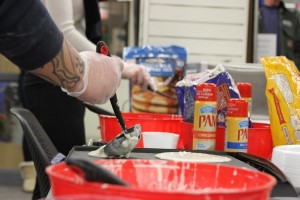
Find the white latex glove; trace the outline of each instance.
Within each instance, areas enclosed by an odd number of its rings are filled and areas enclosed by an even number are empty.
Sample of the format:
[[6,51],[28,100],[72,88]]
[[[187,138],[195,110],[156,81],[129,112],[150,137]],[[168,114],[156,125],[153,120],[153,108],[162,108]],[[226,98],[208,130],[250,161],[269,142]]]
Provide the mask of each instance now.
[[83,80],[79,86],[76,91],[69,92],[62,88],[62,90],[66,92],[71,96],[76,97],[82,101],[87,102],[93,104],[101,104],[105,103],[113,96],[120,85],[121,79],[121,74],[124,67],[124,63],[120,58],[116,57],[110,57],[94,52],[89,51],[85,51],[80,53],[80,55],[84,63],[85,68],[84,69],[84,73]]
[[122,78],[129,79],[133,84],[137,84],[145,88],[149,85],[153,89],[154,86],[152,86],[154,83],[148,71],[145,66],[137,64],[132,63],[128,63],[124,62],[124,68],[122,72]]

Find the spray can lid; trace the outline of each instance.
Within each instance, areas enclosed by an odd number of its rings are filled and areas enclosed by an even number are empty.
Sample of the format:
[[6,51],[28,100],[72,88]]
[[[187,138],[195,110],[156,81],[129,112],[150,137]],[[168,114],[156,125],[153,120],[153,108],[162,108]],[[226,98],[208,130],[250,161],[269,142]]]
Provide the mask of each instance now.
[[217,88],[215,84],[211,83],[201,83],[197,85],[196,90],[196,101],[217,101]]
[[252,87],[251,83],[247,82],[239,82],[238,84],[237,82],[237,87],[239,91],[242,98],[251,98],[252,96]]
[[227,116],[230,117],[247,117],[248,115],[248,104],[247,100],[243,99],[234,98],[230,99],[229,99],[227,103]]

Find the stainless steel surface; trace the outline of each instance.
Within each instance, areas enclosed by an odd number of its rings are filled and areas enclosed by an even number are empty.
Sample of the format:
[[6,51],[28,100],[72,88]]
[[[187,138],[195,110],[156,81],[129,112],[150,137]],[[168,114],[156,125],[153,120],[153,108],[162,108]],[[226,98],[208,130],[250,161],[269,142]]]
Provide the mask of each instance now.
[[194,73],[201,72],[206,70],[215,68],[218,64],[222,64],[225,68],[227,72],[231,75],[235,83],[240,82],[248,82],[252,84],[252,120],[255,121],[257,117],[259,121],[260,120],[268,120],[269,118],[267,103],[267,100],[265,92],[266,88],[266,79],[263,66],[257,62],[256,64],[250,63],[230,63],[210,62],[206,62],[202,61],[204,62],[188,64],[186,73]]
[[299,200],[300,198],[300,197],[272,197],[274,198],[270,198],[270,200]]

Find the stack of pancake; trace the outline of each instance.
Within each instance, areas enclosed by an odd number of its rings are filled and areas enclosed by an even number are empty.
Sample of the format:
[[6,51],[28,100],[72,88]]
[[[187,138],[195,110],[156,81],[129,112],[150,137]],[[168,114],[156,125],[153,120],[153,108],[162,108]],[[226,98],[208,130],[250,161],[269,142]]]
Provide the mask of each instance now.
[[155,92],[148,89],[143,89],[139,86],[136,85],[132,86],[131,93],[131,108],[132,112],[144,112],[151,113],[172,114],[177,114],[178,112],[178,104],[176,92],[174,84],[170,83],[172,84],[166,85],[158,85],[157,87],[157,91]]

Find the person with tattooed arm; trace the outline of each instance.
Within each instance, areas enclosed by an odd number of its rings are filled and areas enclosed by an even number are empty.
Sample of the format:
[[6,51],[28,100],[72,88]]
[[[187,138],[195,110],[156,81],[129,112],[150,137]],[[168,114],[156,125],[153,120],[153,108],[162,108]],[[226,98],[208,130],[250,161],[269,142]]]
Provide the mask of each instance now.
[[[62,91],[61,88],[31,73],[20,73],[19,86],[20,98],[24,107],[31,111],[37,118],[59,152],[65,155],[75,146],[80,146],[86,144],[85,126],[84,119],[86,111],[84,104],[79,100]],[[95,51],[97,42],[101,39],[101,35],[91,34],[83,34],[87,31],[92,34],[91,27],[97,27],[101,30],[101,25],[94,26],[95,19],[84,18],[86,9],[91,16],[98,15],[98,20],[101,20],[97,0],[42,0],[43,5],[45,6],[52,19],[60,31],[62,31],[64,38],[78,51]],[[26,140],[23,137],[23,148],[24,162],[20,163],[19,167],[23,180],[22,189],[27,192],[33,192],[34,198],[39,197],[39,192],[38,183],[35,179],[36,175],[33,173],[27,173],[35,170]],[[134,84],[140,84],[147,83],[147,79],[151,79],[149,73],[141,66],[134,66],[125,63],[120,77],[128,79]],[[101,73],[106,76],[106,81],[110,81],[110,74],[106,73]],[[97,90],[102,90],[104,86],[95,84]],[[53,62],[56,67],[60,68],[60,63]],[[86,19],[86,23],[82,23]],[[87,37],[90,35],[94,37]]]
[[[121,80],[121,74],[124,66],[122,60],[116,57],[108,57],[91,51],[82,52],[78,53],[65,39],[50,17],[47,11],[40,0],[28,0],[24,1],[10,0],[0,0],[0,53],[20,68],[38,76],[52,84],[61,87],[68,94],[86,102],[93,103],[104,103],[116,92]],[[41,197],[38,192],[33,194],[32,199],[40,199]],[[47,116],[55,118],[51,113],[43,113],[43,116]],[[43,95],[35,100],[38,101],[43,101]]]
[[[108,57],[92,51],[84,51],[79,53],[64,37],[51,18],[48,12],[40,0],[28,0],[24,1],[10,0],[0,0],[0,53],[21,69],[31,73],[47,81],[55,86],[59,86],[69,97],[74,97],[82,101],[94,104],[101,104],[107,102],[116,92],[120,84],[121,78],[129,78],[130,70],[124,75],[124,63],[119,57]],[[40,104],[43,100],[43,95],[41,92],[38,99],[36,97],[36,102],[32,101],[32,108],[36,104]],[[37,109],[36,113],[41,115],[56,118],[50,113],[41,113],[41,109]],[[40,194],[33,194],[32,199],[41,199]],[[132,73],[131,78],[135,79]],[[140,77],[136,77],[137,82]],[[38,120],[43,120],[43,117]]]
[[52,83],[61,87],[68,95],[73,96],[83,101],[91,103],[105,103],[115,94],[121,80],[121,74],[124,67],[123,61],[117,57],[109,57],[93,52],[86,51],[78,53],[64,38],[62,34],[53,22],[43,4],[38,0],[19,1],[15,0],[0,0],[0,53],[2,54],[12,62],[22,69],[34,74]]

